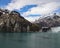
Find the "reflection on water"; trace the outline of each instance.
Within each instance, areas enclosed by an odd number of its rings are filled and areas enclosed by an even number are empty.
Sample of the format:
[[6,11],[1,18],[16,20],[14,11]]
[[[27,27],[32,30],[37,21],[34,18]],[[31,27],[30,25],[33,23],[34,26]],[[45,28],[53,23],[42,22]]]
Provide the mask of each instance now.
[[40,32],[42,33],[36,32],[38,33],[0,33],[0,48],[60,48],[60,33],[59,32],[57,33],[47,32],[49,33],[44,33]]

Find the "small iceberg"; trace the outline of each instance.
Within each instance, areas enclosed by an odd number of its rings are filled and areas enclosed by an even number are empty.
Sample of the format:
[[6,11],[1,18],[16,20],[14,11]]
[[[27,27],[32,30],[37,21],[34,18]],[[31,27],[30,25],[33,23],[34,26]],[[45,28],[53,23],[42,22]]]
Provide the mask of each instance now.
[[57,32],[55,33],[60,32],[60,27],[52,27],[51,30],[53,32]]

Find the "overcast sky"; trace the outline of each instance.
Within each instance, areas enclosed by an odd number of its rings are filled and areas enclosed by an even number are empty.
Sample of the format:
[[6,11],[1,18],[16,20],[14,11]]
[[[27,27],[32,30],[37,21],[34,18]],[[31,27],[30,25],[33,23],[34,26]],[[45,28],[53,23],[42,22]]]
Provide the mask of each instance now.
[[44,15],[49,15],[47,14],[56,13],[54,12],[59,13],[60,13],[60,0],[0,0],[0,8],[2,8],[7,9],[13,11],[11,10],[15,10],[19,12],[20,12],[20,14],[28,20],[30,21],[34,21],[40,17],[40,16],[44,17]]

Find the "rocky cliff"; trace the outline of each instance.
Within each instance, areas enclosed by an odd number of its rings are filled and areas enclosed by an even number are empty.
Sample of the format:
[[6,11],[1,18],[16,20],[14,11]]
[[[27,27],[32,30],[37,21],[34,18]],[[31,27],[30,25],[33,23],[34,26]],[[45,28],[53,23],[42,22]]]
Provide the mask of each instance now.
[[0,9],[0,31],[7,32],[26,32],[33,31],[32,29],[31,31],[32,23],[30,22],[20,15],[20,13],[16,11],[10,11],[5,9],[5,10]]

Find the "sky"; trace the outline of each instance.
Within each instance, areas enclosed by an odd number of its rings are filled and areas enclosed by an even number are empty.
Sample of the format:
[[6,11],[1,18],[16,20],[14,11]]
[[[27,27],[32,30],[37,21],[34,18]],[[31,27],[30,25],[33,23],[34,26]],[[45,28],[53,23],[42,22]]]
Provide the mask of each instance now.
[[18,11],[21,15],[22,16],[31,22],[35,22],[33,21],[40,19],[38,18],[46,16],[53,13],[55,13],[60,14],[60,0],[0,0],[0,8],[2,8],[7,9],[11,11],[14,10]]

